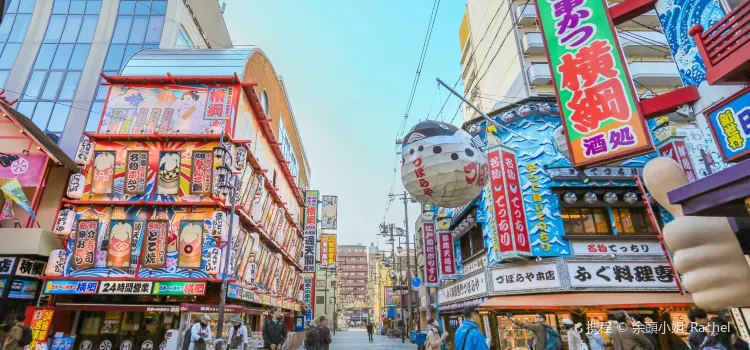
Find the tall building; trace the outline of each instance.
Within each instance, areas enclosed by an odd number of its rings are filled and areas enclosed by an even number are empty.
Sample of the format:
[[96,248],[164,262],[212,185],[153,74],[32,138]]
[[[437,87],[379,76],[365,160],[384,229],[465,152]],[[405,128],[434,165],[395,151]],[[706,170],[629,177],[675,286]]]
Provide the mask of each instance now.
[[[464,84],[464,92],[471,102],[487,113],[529,97],[554,97],[554,87],[534,2],[518,0],[468,0],[459,32],[459,42],[462,52],[460,61],[462,68],[461,80]],[[665,36],[662,32],[657,12],[653,10],[617,26],[617,30],[638,95],[644,98],[683,86],[677,66],[673,59]],[[478,116],[474,110],[464,104],[461,110],[464,122]],[[621,2],[609,0],[611,4]]]
[[359,244],[355,245],[339,245],[337,266],[338,272],[338,289],[340,301],[343,303],[344,311],[344,316],[348,318],[348,322],[353,322],[355,325],[361,322],[370,305],[368,294],[368,251],[366,246]]
[[6,16],[0,27],[0,84],[9,100],[19,99],[17,110],[28,117],[69,155],[74,153],[84,131],[95,132],[109,88],[102,85],[100,74],[116,75],[132,55],[142,49],[159,48],[163,49],[182,48],[231,48],[232,45],[218,1],[207,0],[11,0]]

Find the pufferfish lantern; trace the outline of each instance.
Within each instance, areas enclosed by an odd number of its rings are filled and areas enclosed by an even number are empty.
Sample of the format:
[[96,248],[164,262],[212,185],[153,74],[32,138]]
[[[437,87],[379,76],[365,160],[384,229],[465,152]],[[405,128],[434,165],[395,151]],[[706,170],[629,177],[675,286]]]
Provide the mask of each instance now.
[[420,203],[434,205],[445,208],[455,208],[466,204],[477,197],[485,186],[488,176],[487,156],[477,143],[472,141],[472,137],[469,133],[450,124],[427,120],[415,125],[403,139],[401,172],[402,176],[402,182],[406,190]]

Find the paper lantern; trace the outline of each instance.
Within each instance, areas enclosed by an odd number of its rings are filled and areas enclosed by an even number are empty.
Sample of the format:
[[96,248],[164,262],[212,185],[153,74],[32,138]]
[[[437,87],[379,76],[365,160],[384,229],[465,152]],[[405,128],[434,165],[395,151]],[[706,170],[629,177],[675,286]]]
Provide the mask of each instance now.
[[71,173],[66,193],[69,198],[74,199],[78,199],[82,198],[84,190],[85,178],[82,173]]
[[611,192],[606,192],[603,197],[604,201],[607,203],[611,204],[616,203],[618,199],[616,194]]
[[637,202],[638,200],[638,195],[632,192],[627,192],[623,195],[623,199],[626,203],[631,204],[633,204]]
[[66,208],[59,210],[57,217],[54,224],[53,231],[59,236],[67,237],[71,233],[74,222],[75,214],[73,210]]
[[250,285],[252,285],[256,283],[258,268],[256,263],[254,262],[249,262],[247,265],[245,273],[244,280],[245,284]]
[[455,208],[465,205],[478,196],[486,184],[488,176],[487,156],[483,150],[476,145],[469,133],[450,124],[428,120],[420,123],[413,127],[403,140],[402,155],[402,182],[406,190],[420,203],[434,205],[445,208]]
[[566,203],[571,204],[576,202],[577,201],[577,197],[575,193],[571,192],[568,192],[563,195],[563,199]]
[[76,164],[84,166],[89,164],[89,163],[92,158],[94,146],[92,142],[88,141],[82,141],[79,145],[75,154],[74,161]]
[[239,169],[244,169],[246,165],[247,160],[248,152],[247,148],[243,145],[237,147],[235,152],[235,156],[236,168]]
[[595,193],[591,192],[586,192],[584,195],[584,201],[589,204],[592,204],[597,202],[598,200],[597,196]]
[[51,251],[48,260],[45,271],[45,276],[61,276],[64,274],[67,256],[65,249],[56,249]]
[[227,238],[228,231],[227,214],[223,211],[214,211],[212,215],[212,219],[210,232],[213,237],[220,237],[223,239]]

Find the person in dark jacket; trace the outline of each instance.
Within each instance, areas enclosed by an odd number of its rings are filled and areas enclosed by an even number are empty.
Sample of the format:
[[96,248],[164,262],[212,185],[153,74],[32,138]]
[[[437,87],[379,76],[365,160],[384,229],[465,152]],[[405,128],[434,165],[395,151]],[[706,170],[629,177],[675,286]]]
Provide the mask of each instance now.
[[324,350],[329,350],[329,347],[332,342],[330,329],[328,326],[328,318],[324,315],[320,317],[318,324],[318,330],[320,334],[320,339],[321,345]]
[[531,323],[524,323],[514,319],[512,314],[508,314],[507,317],[518,327],[531,330],[532,334],[532,342],[529,349],[536,350],[545,350],[547,343],[547,328],[553,328],[546,320],[546,315],[540,312],[535,315],[535,322]]
[[613,332],[612,343],[615,350],[654,350],[653,344],[646,338],[641,330],[634,329],[632,325],[632,320],[624,310],[620,310],[615,313],[615,320],[618,323]]
[[284,321],[280,309],[275,309],[273,313],[273,317],[265,322],[262,332],[262,336],[264,341],[264,348],[272,350],[281,350],[284,343],[286,341],[287,335],[286,323]]
[[706,335],[705,329],[708,322],[708,317],[706,313],[703,309],[697,308],[693,308],[688,311],[688,317],[691,323],[689,333],[688,339],[691,350],[699,350],[705,339]]
[[660,349],[659,341],[657,337],[649,328],[646,323],[646,317],[641,314],[635,314],[631,316],[633,324],[633,328],[643,333],[644,336],[650,341],[656,350]]
[[366,327],[368,335],[368,339],[369,341],[373,341],[374,326],[373,326],[372,322],[368,321]]

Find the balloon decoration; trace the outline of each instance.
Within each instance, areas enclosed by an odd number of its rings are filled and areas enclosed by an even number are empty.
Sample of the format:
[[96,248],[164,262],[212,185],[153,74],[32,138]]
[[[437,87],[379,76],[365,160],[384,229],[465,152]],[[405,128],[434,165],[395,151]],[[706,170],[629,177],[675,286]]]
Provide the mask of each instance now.
[[597,202],[598,200],[597,196],[595,193],[591,192],[586,192],[584,195],[584,201],[589,204],[593,204]]
[[567,192],[563,195],[563,199],[566,203],[571,204],[576,202],[577,201],[577,197],[575,193],[571,192]]
[[623,195],[623,199],[626,203],[631,204],[633,204],[637,202],[638,200],[638,195],[632,192],[627,192]]
[[487,182],[488,174],[487,155],[473,140],[469,133],[450,124],[429,120],[420,123],[413,127],[403,140],[401,173],[404,187],[418,202],[446,208],[456,208],[468,203],[479,195]]
[[616,203],[618,199],[616,194],[612,192],[606,192],[603,197],[604,201],[607,203],[611,204]]

